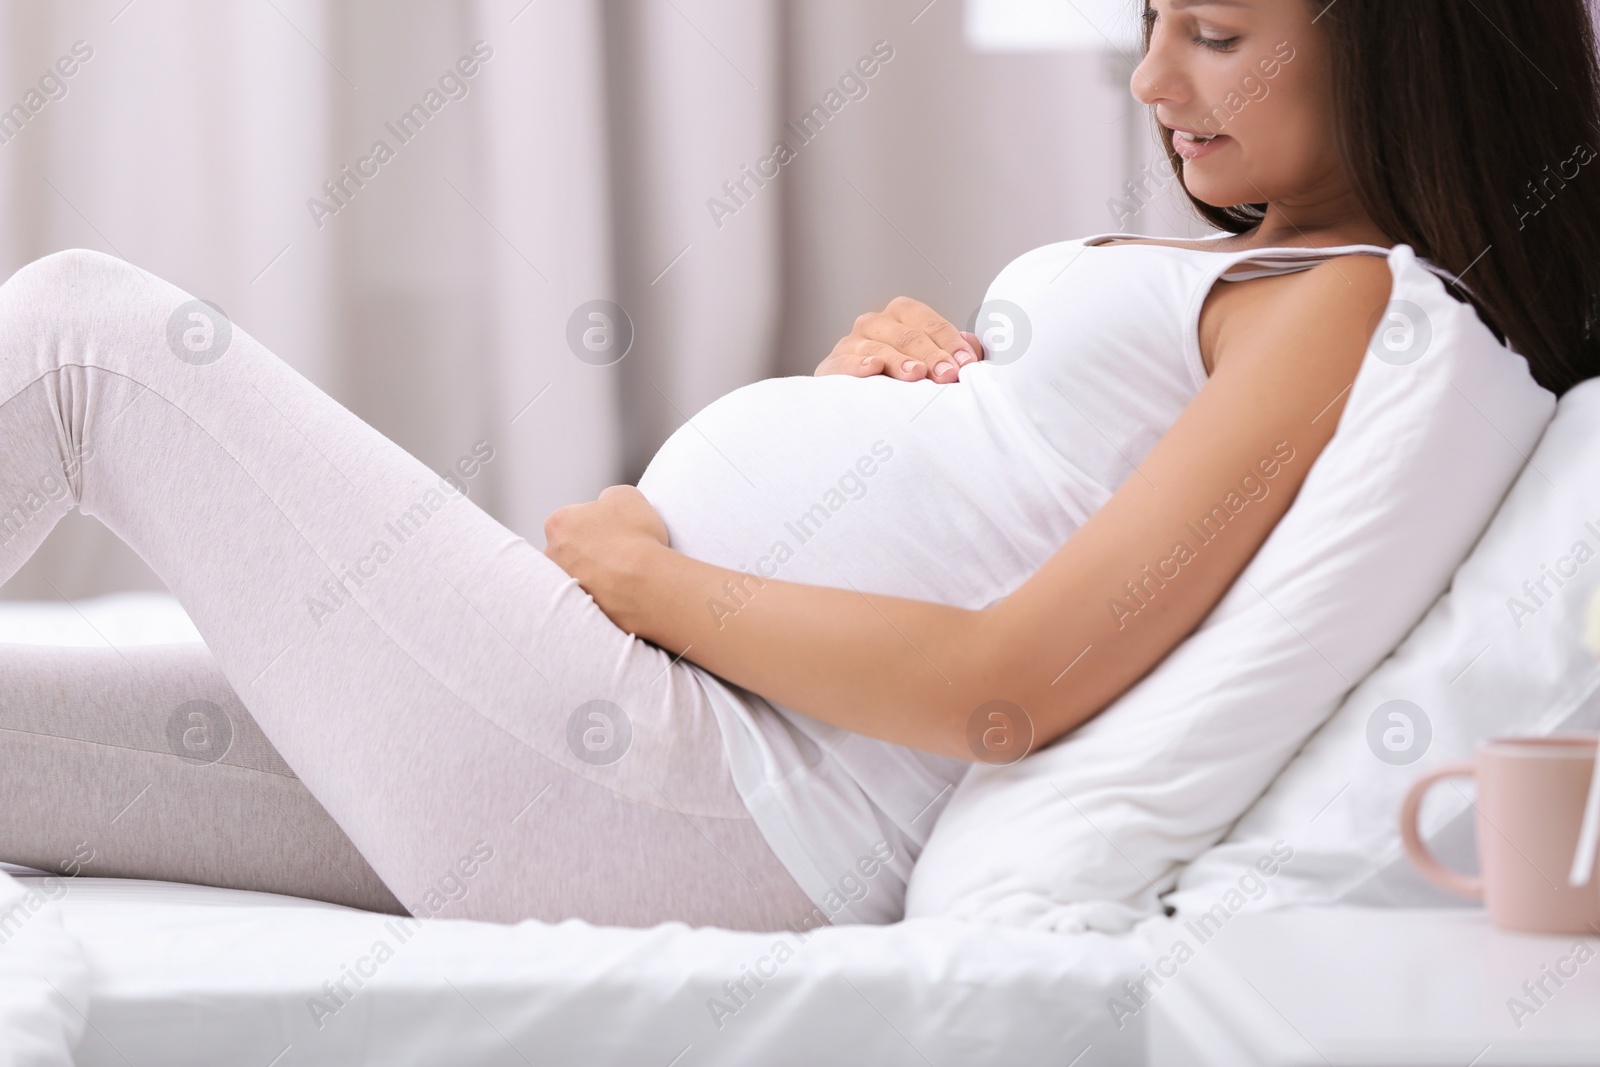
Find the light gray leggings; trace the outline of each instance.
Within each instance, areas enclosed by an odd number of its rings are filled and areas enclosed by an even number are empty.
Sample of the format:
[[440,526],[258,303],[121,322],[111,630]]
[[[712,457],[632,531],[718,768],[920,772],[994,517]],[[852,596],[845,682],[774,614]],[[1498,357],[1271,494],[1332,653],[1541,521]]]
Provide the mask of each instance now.
[[417,916],[647,925],[672,919],[748,930],[817,923],[817,912],[767,846],[735,791],[706,691],[689,665],[615,627],[571,577],[468,500],[459,490],[347,411],[206,304],[118,259],[78,249],[38,260],[0,286],[0,579],[11,576],[72,505],[96,517],[142,556],[182,602],[207,644],[95,650],[0,646],[0,860],[74,873],[157,878],[280,892]]

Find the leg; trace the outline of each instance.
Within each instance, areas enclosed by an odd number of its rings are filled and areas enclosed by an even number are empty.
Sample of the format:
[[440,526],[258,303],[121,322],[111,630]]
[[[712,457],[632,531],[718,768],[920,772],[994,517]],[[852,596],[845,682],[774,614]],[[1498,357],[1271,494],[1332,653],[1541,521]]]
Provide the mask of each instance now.
[[0,762],[12,787],[0,813],[0,858],[68,875],[151,878],[299,895],[375,911],[405,914],[404,909],[268,742],[233,693],[204,644],[99,649],[0,645]]
[[[582,918],[596,923],[643,925],[672,919],[742,928],[775,928],[813,909],[764,844],[730,783],[712,710],[692,668],[615,628],[573,579],[440,478],[323,394],[243,332],[221,321],[207,343],[205,316],[187,294],[114,258],[75,250],[27,266],[0,289],[0,504],[20,502],[0,517],[0,579],[12,573],[74,502],[135,548],[187,608],[226,679],[274,747],[399,900],[417,914],[502,920]],[[68,491],[57,498],[39,487],[64,476]]]

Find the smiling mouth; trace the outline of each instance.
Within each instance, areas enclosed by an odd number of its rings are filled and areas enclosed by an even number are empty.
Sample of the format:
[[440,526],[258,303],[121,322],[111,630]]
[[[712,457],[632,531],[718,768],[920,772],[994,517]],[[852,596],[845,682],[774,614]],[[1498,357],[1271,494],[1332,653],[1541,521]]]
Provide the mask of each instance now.
[[1197,160],[1213,153],[1232,139],[1227,135],[1199,135],[1172,129],[1172,150],[1185,161]]

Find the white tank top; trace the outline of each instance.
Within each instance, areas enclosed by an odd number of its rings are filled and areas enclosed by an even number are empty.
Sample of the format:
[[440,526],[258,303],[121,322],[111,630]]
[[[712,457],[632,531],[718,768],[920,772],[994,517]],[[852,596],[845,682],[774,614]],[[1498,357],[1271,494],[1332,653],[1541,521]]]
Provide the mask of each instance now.
[[[1206,380],[1198,334],[1201,306],[1214,283],[1302,271],[1336,253],[1389,254],[1377,245],[1220,251],[1153,244],[1104,245],[1108,239],[1142,237],[1118,232],[1047,245],[1018,256],[991,282],[984,302],[1007,301],[1020,355],[968,364],[950,384],[838,375],[777,377],[739,388],[705,407],[665,441],[638,486],[662,516],[674,547],[692,557],[758,576],[982,608],[1019,587],[1113,494],[1193,399]],[[736,786],[767,841],[795,879],[833,922],[891,923],[901,918],[908,873],[969,761],[933,755],[828,725],[696,669],[717,708]],[[725,626],[736,626],[742,603],[761,594],[754,580],[703,607]]]

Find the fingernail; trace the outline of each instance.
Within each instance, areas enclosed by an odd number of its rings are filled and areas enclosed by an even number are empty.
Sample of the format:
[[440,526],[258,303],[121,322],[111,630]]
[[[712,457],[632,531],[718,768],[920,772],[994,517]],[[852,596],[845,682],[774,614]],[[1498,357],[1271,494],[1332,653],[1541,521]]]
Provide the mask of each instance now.
[[902,365],[902,369],[905,374],[913,373],[917,365],[916,361],[912,360],[906,360]]
[[952,358],[959,364],[963,366],[972,361],[976,358],[973,353],[964,348],[959,348],[953,354]]
[[862,359],[861,364],[862,366],[869,365],[872,361],[873,357],[867,356]]
[[954,369],[954,364],[948,361],[942,361],[935,366],[934,371],[935,376],[942,375],[949,371]]

